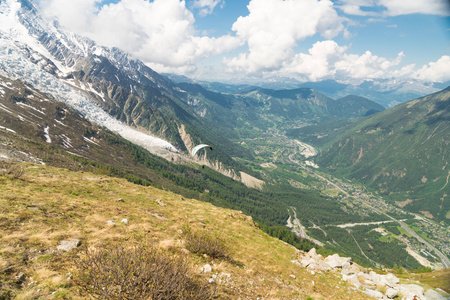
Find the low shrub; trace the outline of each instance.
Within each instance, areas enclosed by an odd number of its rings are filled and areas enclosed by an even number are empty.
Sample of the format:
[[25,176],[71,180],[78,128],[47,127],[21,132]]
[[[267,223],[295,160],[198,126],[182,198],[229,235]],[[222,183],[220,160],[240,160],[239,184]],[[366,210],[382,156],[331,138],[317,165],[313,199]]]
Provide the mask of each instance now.
[[230,259],[229,255],[228,250],[224,241],[217,237],[213,236],[207,231],[193,231],[190,227],[186,226],[182,228],[183,233],[183,237],[185,241],[185,247],[190,251],[197,254],[205,254],[213,258],[224,259]]
[[10,162],[0,161],[0,176],[9,176],[13,178],[13,179],[17,179],[21,177],[24,173],[25,171],[23,167],[19,164]]
[[94,249],[87,249],[77,258],[77,266],[78,270],[74,275],[74,279],[83,294],[87,294],[96,299],[150,299],[154,300],[161,299],[211,299],[214,295],[213,287],[205,282],[200,282],[192,277],[186,260],[180,257],[171,257],[152,246],[142,244],[135,246],[127,247],[117,244],[108,244]]

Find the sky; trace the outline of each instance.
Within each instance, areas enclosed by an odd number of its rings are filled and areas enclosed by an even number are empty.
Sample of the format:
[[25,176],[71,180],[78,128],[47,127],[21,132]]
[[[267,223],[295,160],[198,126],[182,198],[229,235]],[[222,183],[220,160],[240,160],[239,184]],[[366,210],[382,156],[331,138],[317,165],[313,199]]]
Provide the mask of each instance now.
[[40,0],[40,5],[48,16],[58,18],[60,24],[68,29],[92,39],[101,45],[120,48],[158,72],[182,75],[199,80],[233,82],[281,80],[285,78],[292,78],[302,82],[332,79],[342,82],[355,83],[371,80],[385,79],[402,81],[414,79],[429,82],[445,82],[450,80],[450,0],[216,0]]

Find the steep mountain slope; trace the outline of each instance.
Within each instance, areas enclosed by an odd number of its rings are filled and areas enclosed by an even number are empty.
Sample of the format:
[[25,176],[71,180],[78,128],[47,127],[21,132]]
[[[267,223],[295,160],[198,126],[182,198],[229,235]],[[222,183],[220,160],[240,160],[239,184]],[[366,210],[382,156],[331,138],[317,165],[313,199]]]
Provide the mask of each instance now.
[[436,219],[450,222],[450,187],[449,183],[450,173],[448,164],[450,137],[450,87],[440,92],[408,102],[358,121],[333,136],[340,138],[332,146],[322,151],[315,161],[320,165],[327,167],[335,173],[355,180],[379,192],[406,209],[423,214]]
[[[173,82],[155,72],[142,63],[116,48],[107,48],[96,45],[93,41],[64,30],[55,21],[43,19],[32,1],[7,0],[0,3],[0,46],[2,59],[0,63],[2,73],[8,77],[23,80],[41,91],[49,94],[80,112],[88,119],[118,132],[131,141],[145,147],[157,155],[173,157],[174,152],[186,153],[200,142],[213,144],[216,150],[207,158],[203,157],[203,163],[229,174],[239,174],[239,170],[245,169],[233,160],[221,146],[234,149],[234,153],[246,152],[238,146],[228,141],[217,132],[204,124],[181,99],[186,98],[186,94],[181,91]],[[151,144],[145,136],[151,134],[171,142]],[[126,134],[131,131],[119,125],[121,122],[136,129],[133,134]]]

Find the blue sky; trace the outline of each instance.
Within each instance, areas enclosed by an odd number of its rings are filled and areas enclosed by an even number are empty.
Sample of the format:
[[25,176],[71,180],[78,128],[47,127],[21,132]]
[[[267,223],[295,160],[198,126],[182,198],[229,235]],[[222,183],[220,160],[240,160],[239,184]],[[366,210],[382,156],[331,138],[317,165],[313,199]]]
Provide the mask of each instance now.
[[333,79],[344,82],[358,82],[377,79],[414,80],[445,82],[450,80],[450,6],[448,0],[255,0],[248,1],[236,0],[116,0],[110,1],[88,0],[40,0],[43,9],[50,16],[57,17],[62,25],[76,32],[90,37],[102,45],[119,47],[158,71],[185,75],[194,79],[227,81],[240,80],[268,80],[286,77],[304,81],[314,81]]

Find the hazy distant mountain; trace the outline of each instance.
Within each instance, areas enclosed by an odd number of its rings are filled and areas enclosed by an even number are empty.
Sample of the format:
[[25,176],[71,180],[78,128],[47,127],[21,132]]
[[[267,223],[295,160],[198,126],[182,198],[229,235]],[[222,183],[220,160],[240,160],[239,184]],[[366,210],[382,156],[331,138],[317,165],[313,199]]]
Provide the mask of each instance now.
[[195,113],[214,128],[219,128],[224,135],[233,140],[238,140],[241,133],[255,134],[255,130],[265,131],[271,128],[288,129],[310,123],[318,123],[338,119],[358,118],[385,109],[380,105],[367,99],[359,97],[350,97],[336,101],[314,90],[307,88],[288,90],[275,90],[255,88],[232,94],[226,94],[209,91],[197,84],[181,83],[177,85],[188,94],[187,103]]
[[166,74],[172,80],[179,83],[183,82],[200,84],[207,89],[217,92],[226,93],[235,93],[240,92],[254,88],[258,88],[280,90],[289,90],[301,88],[311,88],[331,98],[336,99],[351,95],[360,96],[371,100],[387,108],[420,97],[436,92],[450,85],[450,82],[440,83],[426,83],[416,80],[406,80],[402,81],[396,80],[375,80],[365,81],[359,84],[342,83],[331,79],[314,82],[301,82],[294,79],[284,78],[276,78],[264,81],[257,81],[247,82],[244,80],[239,84],[210,82],[193,80],[185,76]]
[[321,151],[316,161],[319,165],[327,168],[336,174],[359,182],[377,191],[398,205],[410,210],[428,215],[439,220],[445,220],[450,223],[450,186],[449,182],[450,174],[449,164],[450,134],[450,87],[443,91],[405,103],[360,120],[341,130],[329,132],[328,140],[332,136],[337,140],[329,147]]

